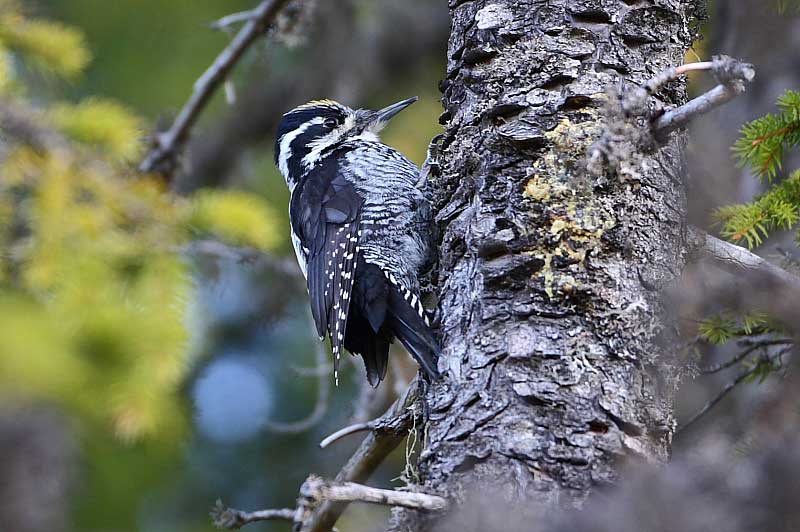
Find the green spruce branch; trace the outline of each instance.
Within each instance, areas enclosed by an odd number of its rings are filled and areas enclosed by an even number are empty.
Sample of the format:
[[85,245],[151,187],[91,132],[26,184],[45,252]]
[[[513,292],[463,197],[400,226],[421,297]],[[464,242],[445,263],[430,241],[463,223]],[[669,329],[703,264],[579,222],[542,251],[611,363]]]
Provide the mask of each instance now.
[[749,166],[757,176],[771,181],[781,169],[785,150],[800,145],[800,92],[794,91],[788,91],[779,98],[777,104],[781,112],[777,114],[768,114],[761,118],[752,121],[744,125],[741,131],[741,137],[736,143],[733,148],[742,166]]
[[728,240],[738,243],[744,243],[751,249],[762,244],[772,231],[792,229],[800,219],[798,212],[800,208],[800,171],[796,171],[790,177],[750,203],[725,206],[717,209],[714,215],[717,221],[722,222],[721,235]]

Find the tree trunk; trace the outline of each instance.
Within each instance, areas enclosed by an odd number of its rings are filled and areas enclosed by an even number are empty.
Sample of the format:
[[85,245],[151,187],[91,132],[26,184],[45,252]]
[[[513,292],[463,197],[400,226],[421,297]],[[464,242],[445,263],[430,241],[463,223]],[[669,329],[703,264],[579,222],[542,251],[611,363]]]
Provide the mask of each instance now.
[[[447,77],[443,84],[446,132],[441,148],[441,175],[432,181],[442,235],[438,281],[445,379],[426,390],[428,423],[418,472],[423,489],[465,503],[437,524],[407,510],[394,514],[394,530],[472,530],[515,529],[509,515],[497,512],[501,503],[531,508],[539,504],[577,505],[595,485],[616,481],[622,461],[631,459],[660,464],[668,458],[673,427],[672,408],[678,373],[673,353],[674,331],[658,293],[680,274],[684,261],[685,198],[680,135],[627,168],[623,175],[589,176],[584,156],[601,131],[606,90],[621,78],[639,84],[666,68],[680,64],[694,37],[695,2],[684,0],[635,1],[599,0],[451,0],[452,32],[449,40]],[[684,102],[685,85],[675,82],[659,97],[666,106]]]

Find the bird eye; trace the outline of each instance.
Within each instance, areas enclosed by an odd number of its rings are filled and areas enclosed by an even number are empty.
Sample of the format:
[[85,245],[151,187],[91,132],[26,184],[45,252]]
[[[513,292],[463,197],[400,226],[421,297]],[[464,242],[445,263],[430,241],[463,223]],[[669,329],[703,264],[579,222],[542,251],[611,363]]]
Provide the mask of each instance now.
[[324,125],[325,127],[329,129],[333,129],[337,127],[338,123],[338,121],[334,118],[329,118],[325,120]]

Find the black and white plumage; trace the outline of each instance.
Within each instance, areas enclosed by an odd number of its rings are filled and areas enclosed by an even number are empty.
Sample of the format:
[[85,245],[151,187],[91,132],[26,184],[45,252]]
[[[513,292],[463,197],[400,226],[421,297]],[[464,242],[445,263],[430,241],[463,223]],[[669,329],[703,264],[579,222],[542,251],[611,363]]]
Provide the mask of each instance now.
[[330,100],[311,101],[284,114],[276,136],[275,159],[291,191],[290,216],[292,240],[300,267],[306,277],[313,317],[320,337],[330,337],[334,358],[335,377],[338,384],[338,363],[343,348],[363,358],[370,384],[376,386],[386,375],[389,346],[397,337],[430,378],[438,378],[437,362],[440,348],[430,328],[429,317],[420,300],[418,275],[428,261],[432,222],[430,208],[420,188],[419,169],[399,152],[379,141],[377,134],[390,118],[417,99],[411,98],[378,111],[355,110]]

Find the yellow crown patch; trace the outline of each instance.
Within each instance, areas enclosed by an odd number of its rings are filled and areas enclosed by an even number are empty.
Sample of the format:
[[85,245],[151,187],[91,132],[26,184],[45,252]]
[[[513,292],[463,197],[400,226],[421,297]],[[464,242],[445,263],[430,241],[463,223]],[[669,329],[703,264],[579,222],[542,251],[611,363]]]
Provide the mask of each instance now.
[[322,99],[318,100],[313,100],[301,105],[296,108],[299,109],[303,109],[312,107],[328,105],[329,106],[334,106],[339,107],[341,104],[333,100],[327,99]]

